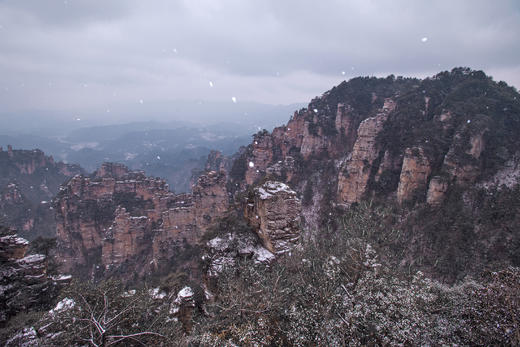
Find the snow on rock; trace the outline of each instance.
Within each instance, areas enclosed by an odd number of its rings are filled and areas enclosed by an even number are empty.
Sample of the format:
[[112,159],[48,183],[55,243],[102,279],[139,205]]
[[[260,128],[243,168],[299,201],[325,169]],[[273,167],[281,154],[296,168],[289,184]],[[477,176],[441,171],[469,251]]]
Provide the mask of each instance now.
[[15,335],[6,342],[4,346],[15,346],[19,347],[40,346],[40,344],[38,341],[38,335],[36,331],[33,327],[25,328],[20,332]]
[[195,306],[194,297],[194,293],[192,289],[188,286],[186,286],[179,291],[175,299],[172,303],[170,307],[169,313],[172,315],[179,315],[182,308],[192,308]]
[[192,297],[194,294],[193,290],[189,287],[187,286],[185,287],[179,291],[177,297],[183,299],[190,297]]
[[288,252],[295,246],[299,239],[300,233],[300,225],[301,203],[295,191],[291,190],[289,186],[283,182],[268,181],[254,190],[255,194],[251,197],[249,197],[246,206],[245,217],[258,235],[264,247],[273,254],[279,255]]
[[274,196],[275,195],[280,192],[284,192],[291,195],[297,195],[295,194],[297,193],[290,189],[290,187],[284,183],[280,182],[271,181],[267,181],[262,187],[257,188],[258,193],[260,194],[260,198],[263,200],[267,199]]
[[[148,290],[150,291],[149,292],[149,295],[155,300],[161,300],[165,298],[167,294],[166,293],[165,291],[161,291],[159,287]],[[135,295],[135,290],[134,293]]]
[[64,298],[64,299],[57,303],[57,305],[51,310],[48,312],[52,315],[58,313],[59,313],[72,309],[76,304],[74,300],[70,298]]
[[254,253],[255,263],[269,263],[273,260],[275,259],[275,255],[262,246],[259,246],[254,249]]

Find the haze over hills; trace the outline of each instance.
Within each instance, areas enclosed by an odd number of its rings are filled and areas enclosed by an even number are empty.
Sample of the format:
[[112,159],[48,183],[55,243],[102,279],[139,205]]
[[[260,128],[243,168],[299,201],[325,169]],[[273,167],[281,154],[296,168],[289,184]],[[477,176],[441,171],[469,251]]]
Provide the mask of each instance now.
[[172,189],[178,192],[185,192],[191,189],[190,183],[191,171],[203,169],[209,150],[219,150],[226,154],[233,154],[240,146],[249,143],[251,134],[262,129],[270,129],[282,123],[298,105],[277,106],[248,103],[209,103],[185,102],[176,104],[170,115],[164,115],[152,107],[147,109],[152,114],[147,121],[126,123],[130,120],[143,118],[142,111],[129,111],[120,118],[122,123],[84,127],[84,124],[100,124],[116,121],[118,117],[111,116],[105,120],[94,117],[90,120],[78,116],[78,120],[64,121],[58,116],[46,120],[40,125],[41,116],[14,117],[7,122],[0,135],[0,144],[13,146],[18,149],[30,149],[37,148],[61,161],[78,164],[91,173],[103,162],[108,161],[126,163],[130,168],[144,170],[147,174],[164,178],[169,182]]

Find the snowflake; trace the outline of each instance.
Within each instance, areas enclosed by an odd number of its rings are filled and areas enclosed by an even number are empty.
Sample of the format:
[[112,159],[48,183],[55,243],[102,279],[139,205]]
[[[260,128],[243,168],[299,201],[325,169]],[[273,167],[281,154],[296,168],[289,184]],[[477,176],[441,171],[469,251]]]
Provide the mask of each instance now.
[[427,37],[423,37],[422,39],[421,37],[421,42],[425,43],[426,41],[427,43],[428,39]]
[[254,162],[250,161],[249,163],[249,167],[252,168],[254,167]]
[[233,103],[237,103],[237,101],[236,97],[232,96],[234,97],[231,97],[231,99]]

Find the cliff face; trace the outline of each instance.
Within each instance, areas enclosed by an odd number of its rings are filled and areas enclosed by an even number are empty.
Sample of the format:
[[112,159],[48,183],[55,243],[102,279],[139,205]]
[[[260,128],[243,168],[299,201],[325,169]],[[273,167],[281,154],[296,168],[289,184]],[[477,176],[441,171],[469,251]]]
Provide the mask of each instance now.
[[395,102],[391,99],[386,99],[382,109],[376,116],[365,119],[358,127],[356,140],[352,151],[347,158],[344,166],[339,174],[338,183],[338,200],[343,203],[350,204],[357,202],[362,198],[367,188],[368,181],[372,173],[372,167],[379,154],[379,149],[376,142],[377,137],[383,128],[384,122],[388,119],[388,114],[395,109]]
[[255,189],[253,194],[248,201],[245,212],[245,216],[248,221],[261,240],[265,248],[276,255],[280,255],[290,251],[296,244],[299,239],[301,231],[300,226],[301,204],[296,192],[292,190],[284,183],[272,181],[268,181]]
[[[474,259],[476,265],[481,254],[510,254],[509,263],[520,256],[511,242],[520,242],[520,234],[513,232],[501,241],[493,236],[492,228],[479,214],[498,216],[496,201],[513,201],[512,210],[517,210],[518,169],[515,163],[520,145],[520,97],[517,91],[502,82],[497,83],[480,71],[459,68],[422,80],[389,77],[385,79],[358,78],[342,83],[309,103],[308,107],[295,113],[286,125],[256,134],[252,143],[243,150],[232,166],[229,179],[239,190],[272,179],[290,185],[302,200],[301,214],[304,218],[304,228],[316,230],[334,221],[335,214],[368,198],[403,210],[398,227],[409,231],[410,248],[421,259],[427,257],[434,265],[436,256],[444,261],[446,272],[452,272],[453,254],[464,254],[465,259]],[[517,222],[513,218],[506,223],[508,230],[514,230]],[[478,242],[469,246],[467,238],[471,234]],[[432,242],[441,246],[425,251]],[[414,217],[428,215],[419,223]],[[492,253],[501,246],[506,251]],[[450,220],[453,226],[441,225]],[[495,182],[505,182],[503,188]],[[449,238],[459,238],[447,244]]]
[[[358,78],[340,84],[309,103],[308,107],[295,112],[286,125],[255,134],[251,144],[241,149],[232,160],[215,152],[210,155],[206,174],[199,176],[191,194],[173,195],[161,180],[151,179],[117,166],[101,168],[92,178],[78,177],[71,180],[57,200],[58,228],[64,269],[72,269],[72,261],[92,270],[97,263],[106,271],[129,266],[141,274],[158,268],[173,257],[185,239],[188,244],[197,244],[204,232],[230,209],[245,211],[244,216],[269,251],[279,255],[290,249],[299,238],[298,220],[301,216],[304,230],[319,230],[326,225],[333,225],[338,214],[365,199],[372,199],[402,210],[403,215],[396,227],[411,230],[410,240],[424,240],[409,247],[424,247],[433,233],[425,228],[439,229],[438,235],[456,235],[430,215],[418,228],[410,227],[414,217],[432,212],[444,215],[455,205],[464,213],[464,238],[470,229],[488,247],[479,221],[473,214],[495,206],[490,203],[482,210],[483,196],[491,195],[490,189],[498,189],[492,181],[508,181],[508,199],[514,197],[518,176],[516,162],[520,145],[520,98],[517,92],[503,83],[495,83],[481,72],[460,68],[422,80],[403,78]],[[223,252],[217,259],[227,258],[228,251]],[[441,251],[436,250],[429,253],[433,257]]]
[[3,151],[0,146],[0,219],[2,223],[16,229],[26,237],[31,240],[39,236],[53,236],[55,232],[54,213],[50,201],[57,192],[60,185],[74,175],[83,172],[81,168],[75,165],[69,165],[61,163],[55,163],[52,157],[46,156],[40,150],[14,150],[9,145],[7,151]]
[[29,242],[15,234],[0,236],[0,326],[4,324],[10,317],[18,313],[32,309],[44,307],[50,302],[53,296],[59,288],[70,280],[70,276],[62,276],[54,278],[47,275],[47,260],[45,256],[40,254],[35,254],[27,255]]
[[142,172],[133,172],[121,165],[106,163],[92,177],[76,176],[65,185],[56,198],[58,255],[62,271],[68,272],[80,269],[84,275],[88,274],[98,276],[121,272],[127,277],[131,274],[142,275],[161,269],[182,250],[185,242],[194,243],[212,222],[228,208],[228,195],[225,189],[225,173],[210,172],[205,175],[200,176],[192,194],[176,195],[168,190],[168,186],[163,180],[147,177]]

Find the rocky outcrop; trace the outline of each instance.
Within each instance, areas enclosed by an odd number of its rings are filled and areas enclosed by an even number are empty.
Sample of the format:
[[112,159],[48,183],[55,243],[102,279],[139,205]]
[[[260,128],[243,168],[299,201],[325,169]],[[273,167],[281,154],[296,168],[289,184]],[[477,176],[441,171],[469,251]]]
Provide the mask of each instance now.
[[169,314],[180,321],[183,325],[183,329],[186,333],[190,333],[192,329],[192,319],[193,313],[195,306],[194,291],[190,287],[186,286],[179,291],[175,299],[170,305]]
[[301,233],[300,226],[301,203],[295,192],[282,182],[269,181],[254,189],[254,194],[250,196],[246,207],[245,216],[249,223],[253,228],[261,240],[265,248],[272,253],[279,255],[290,251],[295,245],[299,239]]
[[27,255],[28,241],[14,234],[0,237],[0,325],[4,324],[10,317],[20,312],[43,307],[48,304],[57,290],[70,280],[70,277],[64,276],[53,278],[47,275],[47,260],[45,256],[40,254],[35,254]]
[[397,191],[397,199],[400,204],[413,198],[415,193],[425,189],[428,181],[428,177],[431,172],[431,167],[428,159],[424,152],[423,148],[417,147],[406,149]]
[[164,266],[181,251],[184,242],[196,243],[204,230],[219,216],[227,210],[229,197],[225,187],[226,183],[225,174],[212,171],[204,175],[200,176],[192,194],[183,194],[177,195],[171,192],[164,180],[147,177],[141,172],[134,172],[118,164],[105,164],[92,177],[76,176],[63,187],[55,202],[57,218],[58,257],[62,271],[72,271],[79,270],[85,275],[100,276],[121,271],[128,275],[140,276],[159,269]]
[[41,150],[14,150],[8,145],[8,151],[0,151],[0,217],[3,223],[21,232],[24,236],[31,240],[41,236],[53,236],[55,232],[54,213],[50,201],[57,192],[60,185],[73,175],[83,172],[79,166],[55,163],[52,157],[46,156]]
[[436,176],[431,178],[428,189],[427,194],[426,202],[431,205],[436,206],[440,205],[443,201],[446,193],[449,187],[448,181],[444,178],[439,176]]
[[338,198],[339,202],[349,205],[360,200],[367,190],[367,186],[371,173],[373,164],[379,154],[376,139],[389,115],[395,108],[395,102],[388,98],[378,115],[365,119],[359,126],[357,133],[357,138],[352,151],[340,172],[338,179]]
[[215,278],[227,267],[235,265],[238,260],[242,258],[252,258],[255,263],[268,263],[275,259],[275,255],[262,246],[257,237],[252,233],[227,233],[221,236],[216,237],[208,241],[205,246],[206,250],[203,259],[207,264],[207,274],[209,278]]

